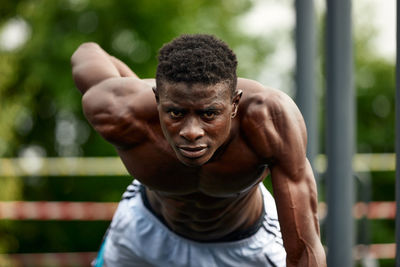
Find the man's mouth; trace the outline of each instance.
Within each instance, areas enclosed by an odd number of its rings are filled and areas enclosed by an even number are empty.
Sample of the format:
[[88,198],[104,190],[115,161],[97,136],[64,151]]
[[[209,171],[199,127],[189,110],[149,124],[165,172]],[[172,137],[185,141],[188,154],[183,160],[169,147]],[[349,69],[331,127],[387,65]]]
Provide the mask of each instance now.
[[207,147],[206,145],[200,145],[198,146],[178,146],[178,148],[181,154],[186,157],[189,158],[198,158],[202,156],[206,153]]

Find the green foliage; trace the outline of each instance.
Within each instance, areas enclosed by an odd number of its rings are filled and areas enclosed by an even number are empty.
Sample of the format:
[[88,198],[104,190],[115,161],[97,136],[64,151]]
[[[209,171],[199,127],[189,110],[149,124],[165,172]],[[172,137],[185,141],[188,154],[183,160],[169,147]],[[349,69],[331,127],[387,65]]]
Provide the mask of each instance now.
[[358,68],[356,70],[357,100],[357,112],[358,116],[357,125],[357,140],[359,152],[366,153],[390,153],[394,152],[395,132],[395,87],[394,66],[391,64],[381,59],[365,56],[369,54],[366,53],[357,57]]
[[[365,12],[363,18],[353,18],[353,21],[365,19],[353,31],[353,51],[354,57],[353,74],[355,94],[356,123],[355,127],[356,133],[355,140],[357,153],[393,153],[395,138],[395,67],[393,63],[379,56],[373,45],[374,39],[378,30],[369,23],[371,12]],[[318,27],[320,65],[318,89],[322,87],[320,103],[319,126],[321,154],[325,152],[326,100],[325,94],[326,82],[325,78],[326,68],[325,56],[326,52],[326,35],[325,14],[319,18]],[[357,220],[356,225],[357,237],[358,241],[366,238],[371,243],[387,243],[394,242],[395,231],[394,220],[369,220],[367,230],[361,226],[362,220]],[[387,171],[383,172],[371,172],[371,201],[395,201],[395,171]],[[326,183],[322,183],[319,192],[319,198],[325,200]],[[379,266],[394,266],[394,260],[379,260]],[[326,235],[325,222],[321,226],[323,241]],[[364,194],[357,181],[358,195]],[[361,196],[357,197],[356,201],[362,201]],[[325,179],[324,174],[320,177]]]
[[372,196],[371,198],[375,201],[394,201],[395,197],[395,190],[394,186],[395,178],[395,172],[393,171],[384,171],[386,172],[380,171],[382,172],[375,172],[371,173],[372,187]]
[[[42,147],[47,156],[97,155],[115,155],[114,150],[94,133],[87,124],[81,113],[80,96],[72,81],[69,60],[75,49],[82,43],[88,41],[98,42],[105,50],[123,60],[141,77],[154,77],[157,51],[162,45],[181,33],[189,33],[202,32],[214,34],[226,40],[233,48],[245,45],[254,50],[253,57],[245,59],[254,67],[246,72],[240,68],[241,76],[258,70],[263,58],[270,49],[263,40],[250,37],[236,30],[239,16],[251,7],[251,1],[233,1],[221,3],[217,1],[188,1],[166,0],[134,1],[122,0],[117,2],[105,0],[98,1],[78,0],[45,0],[35,1],[26,0],[11,4],[7,1],[2,1],[2,7],[6,7],[8,16],[1,17],[0,25],[17,16],[27,22],[31,30],[30,38],[26,44],[19,49],[1,52],[0,63],[1,68],[0,87],[0,95],[2,110],[0,124],[0,156],[16,156],[21,149],[34,144]],[[57,135],[57,129],[63,130],[66,123],[72,125],[74,137],[68,143],[61,135]]]
[[[213,1],[209,0],[156,0],[142,1],[122,0],[118,1],[104,0],[24,0],[16,1],[0,0],[0,33],[12,22],[16,21],[25,25],[26,43],[14,47],[0,46],[0,157],[12,157],[29,155],[46,156],[112,156],[116,154],[113,148],[91,129],[81,112],[81,96],[74,86],[71,75],[70,56],[81,43],[91,41],[99,43],[105,50],[124,61],[141,77],[154,77],[158,48],[181,33],[211,33],[223,39],[234,49],[246,47],[251,53],[238,53],[239,62],[246,60],[246,65],[239,65],[239,76],[256,75],[267,53],[271,51],[272,42],[255,38],[237,30],[240,16],[252,6],[252,0]],[[25,222],[3,222],[0,226],[0,252],[91,251],[97,250],[106,225],[91,229],[91,223]],[[0,200],[118,201],[123,190],[129,182],[129,178],[59,178],[28,177],[22,179],[1,177]],[[93,236],[84,238],[88,232]]]
[[[89,41],[98,42],[105,50],[126,62],[140,77],[154,77],[157,51],[162,45],[181,33],[212,33],[225,40],[238,54],[240,76],[255,77],[260,71],[265,58],[272,50],[274,41],[261,37],[256,38],[238,30],[241,16],[252,7],[253,0],[214,1],[210,0],[150,0],[146,1],[130,0],[22,0],[18,1],[0,0],[0,32],[13,20],[24,21],[27,26],[27,42],[21,46],[10,49],[0,48],[0,157],[13,157],[21,155],[28,151],[40,156],[111,156],[116,154],[113,148],[91,129],[81,112],[81,95],[75,88],[71,77],[70,56],[81,43]],[[368,42],[375,31],[367,27],[362,31],[358,31],[355,44],[355,83],[357,90],[357,146],[359,152],[394,152],[394,73],[392,64],[376,57]],[[0,221],[0,252],[95,251],[109,222],[22,222]],[[80,177],[54,178],[30,177],[21,179],[1,177],[0,200],[105,201],[118,201],[122,190],[129,182],[130,178],[84,178]],[[373,200],[393,200],[394,173],[373,173]],[[390,242],[389,238],[393,233],[393,222],[380,221],[372,223],[372,242]],[[271,188],[270,178],[265,183]],[[324,123],[320,122],[322,136]]]
[[99,176],[93,177],[81,177],[77,176],[73,177],[68,176],[64,177],[29,177],[21,178],[24,184],[23,199],[16,199],[14,200],[37,201],[80,201],[107,202],[118,201],[121,197],[122,193],[126,189],[127,185],[131,183],[132,179],[130,176],[109,177],[103,177]]

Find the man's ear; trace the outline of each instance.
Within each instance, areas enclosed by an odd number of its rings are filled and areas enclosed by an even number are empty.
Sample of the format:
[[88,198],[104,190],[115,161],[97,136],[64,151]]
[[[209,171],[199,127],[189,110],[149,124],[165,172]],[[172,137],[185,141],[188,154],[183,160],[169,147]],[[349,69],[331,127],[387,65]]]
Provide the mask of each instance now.
[[242,90],[236,90],[234,93],[234,95],[232,99],[233,109],[232,108],[232,113],[231,117],[234,118],[236,116],[238,109],[239,102],[242,96],[243,92]]
[[157,104],[159,103],[159,93],[157,89],[157,87],[153,86],[155,87],[152,87],[153,92],[155,96]]

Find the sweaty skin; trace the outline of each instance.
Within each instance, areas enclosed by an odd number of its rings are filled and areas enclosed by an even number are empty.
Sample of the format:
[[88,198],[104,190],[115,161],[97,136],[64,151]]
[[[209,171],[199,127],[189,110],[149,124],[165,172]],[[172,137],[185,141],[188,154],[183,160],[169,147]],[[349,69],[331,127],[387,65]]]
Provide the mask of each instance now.
[[79,47],[72,57],[73,77],[77,87],[83,94],[82,102],[85,115],[96,131],[109,142],[114,145],[128,172],[146,186],[146,192],[151,206],[158,215],[162,216],[172,230],[191,239],[203,241],[218,239],[234,231],[248,229],[262,214],[262,197],[257,185],[270,173],[285,247],[287,253],[287,266],[326,266],[324,251],[320,241],[317,211],[317,193],[312,170],[306,156],[306,130],[302,116],[293,101],[281,91],[267,88],[252,80],[238,79],[236,92],[232,94],[225,83],[211,85],[162,82],[161,88],[156,88],[154,79],[140,79],[122,62],[108,54],[95,43],[85,43]]

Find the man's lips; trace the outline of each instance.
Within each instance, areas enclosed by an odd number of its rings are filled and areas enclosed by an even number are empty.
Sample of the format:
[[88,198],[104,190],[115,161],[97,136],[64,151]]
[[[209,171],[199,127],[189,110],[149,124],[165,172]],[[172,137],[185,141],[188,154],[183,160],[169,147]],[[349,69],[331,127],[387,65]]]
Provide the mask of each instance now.
[[206,145],[201,145],[197,146],[178,146],[178,148],[182,155],[188,158],[197,158],[202,156],[206,153],[207,147]]

